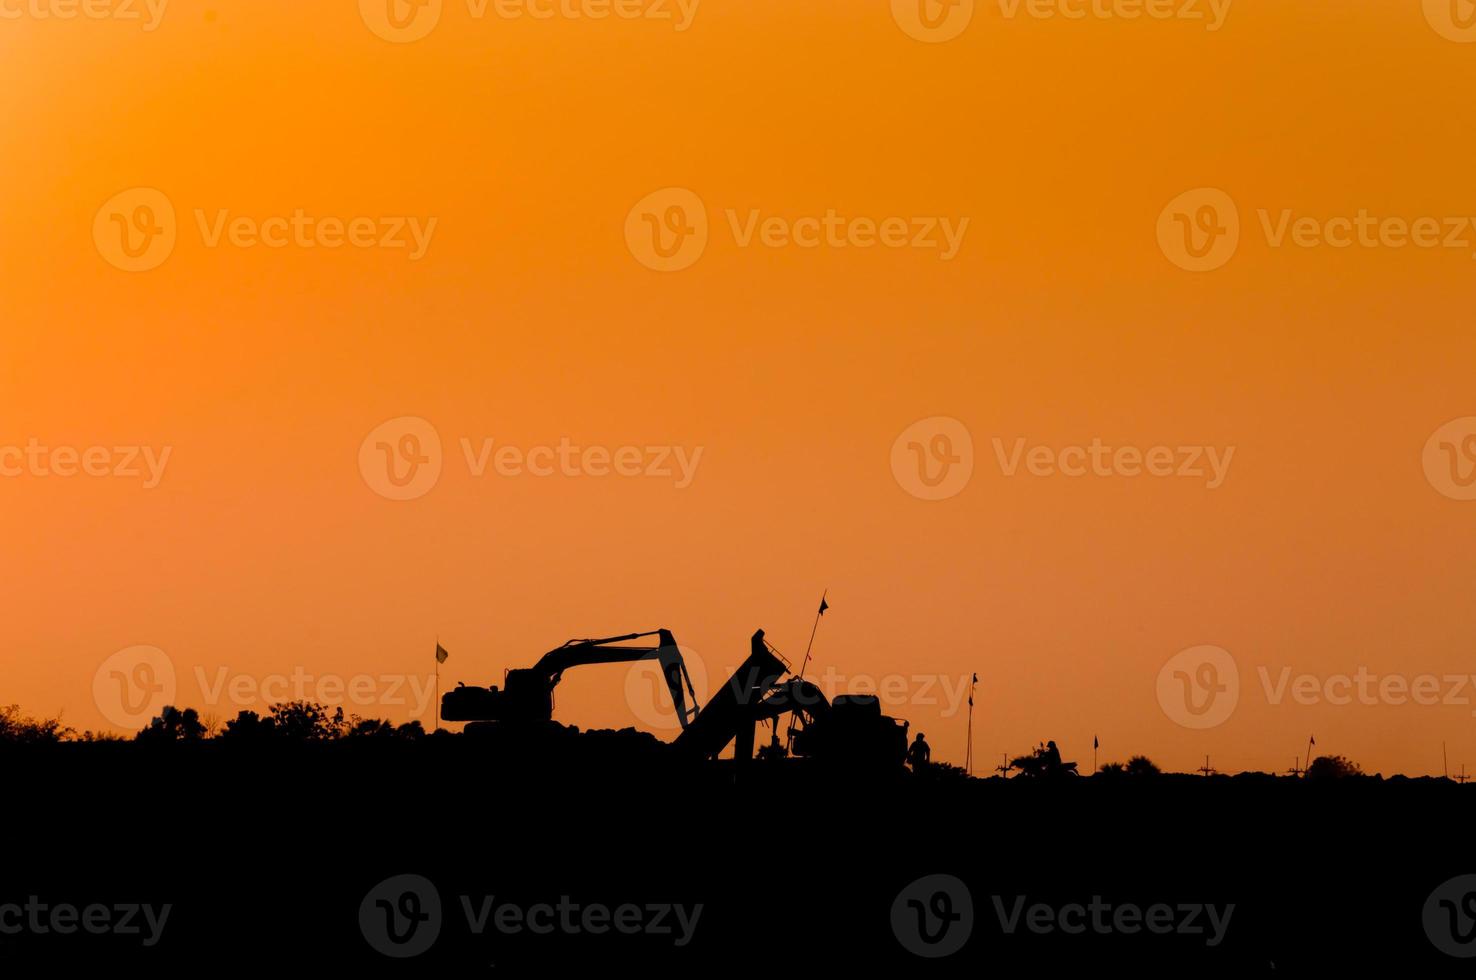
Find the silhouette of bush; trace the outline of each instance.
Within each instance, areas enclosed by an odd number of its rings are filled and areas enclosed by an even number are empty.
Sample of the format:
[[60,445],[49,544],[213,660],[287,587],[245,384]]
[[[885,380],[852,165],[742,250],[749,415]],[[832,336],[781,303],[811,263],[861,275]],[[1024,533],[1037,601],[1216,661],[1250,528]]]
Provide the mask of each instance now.
[[1130,758],[1125,767],[1125,774],[1135,776],[1155,776],[1161,774],[1160,768],[1147,757],[1142,755],[1137,755]]
[[1099,771],[1102,776],[1110,778],[1138,777],[1159,775],[1161,771],[1158,766],[1145,756],[1137,755],[1130,758],[1127,763],[1117,762],[1112,762],[1102,765]]
[[1305,779],[1313,780],[1339,779],[1364,775],[1361,768],[1354,762],[1340,755],[1318,757],[1306,768]]
[[200,741],[206,736],[206,726],[201,722],[195,709],[189,708],[181,710],[171,705],[166,705],[158,716],[154,718],[134,736],[136,741],[154,743],[184,741]]

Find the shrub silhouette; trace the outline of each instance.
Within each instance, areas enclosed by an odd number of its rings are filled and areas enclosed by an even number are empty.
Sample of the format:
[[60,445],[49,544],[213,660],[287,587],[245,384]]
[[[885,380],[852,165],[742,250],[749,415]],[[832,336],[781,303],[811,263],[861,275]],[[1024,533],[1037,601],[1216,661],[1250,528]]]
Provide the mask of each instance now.
[[1125,767],[1126,774],[1134,776],[1155,776],[1161,773],[1160,768],[1147,757],[1143,755],[1137,755],[1130,758]]
[[1307,768],[1305,778],[1311,780],[1339,779],[1364,775],[1361,768],[1354,762],[1340,755],[1318,757]]
[[1162,770],[1147,757],[1142,755],[1137,755],[1130,758],[1127,763],[1113,762],[1102,765],[1099,773],[1107,778],[1139,777],[1159,775]]

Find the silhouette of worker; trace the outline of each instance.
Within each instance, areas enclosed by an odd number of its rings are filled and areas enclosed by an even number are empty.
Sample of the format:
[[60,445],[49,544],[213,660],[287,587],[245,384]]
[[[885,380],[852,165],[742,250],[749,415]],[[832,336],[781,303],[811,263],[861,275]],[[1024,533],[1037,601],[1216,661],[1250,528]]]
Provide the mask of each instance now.
[[1047,745],[1042,754],[1042,760],[1046,771],[1052,773],[1058,771],[1062,766],[1062,761],[1060,753],[1054,741],[1047,741]]
[[914,772],[920,772],[930,764],[930,747],[925,740],[925,734],[919,732],[909,750],[907,758]]
[[782,761],[786,755],[785,749],[778,737],[776,732],[771,737],[770,743],[766,746],[760,748],[758,754],[760,760],[767,761]]

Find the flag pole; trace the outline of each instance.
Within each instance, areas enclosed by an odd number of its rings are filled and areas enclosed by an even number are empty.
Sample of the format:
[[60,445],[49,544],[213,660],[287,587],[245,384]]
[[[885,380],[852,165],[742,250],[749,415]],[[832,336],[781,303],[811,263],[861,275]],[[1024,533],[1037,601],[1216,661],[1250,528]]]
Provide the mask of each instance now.
[[818,624],[827,606],[826,599],[828,595],[828,589],[822,592],[822,602],[816,616],[812,629],[812,633],[808,643],[799,678],[803,680],[813,644],[818,628]]
[[971,676],[971,682],[968,703],[969,711],[968,718],[966,760],[966,776],[972,776],[973,743],[972,732],[972,718],[974,710],[974,702],[975,686],[977,682],[977,672],[973,672]]
[[[817,612],[809,641],[798,677],[803,681],[808,662],[820,619],[828,607],[826,599],[828,595],[828,588],[822,592],[822,601]],[[791,711],[785,746],[786,753],[788,754],[795,730],[795,713]]]
[[435,720],[432,734],[439,730],[439,708],[440,704],[439,693],[439,676],[440,658],[439,653],[440,649],[439,638],[437,634],[436,643],[436,654],[433,656],[436,662],[435,671]]

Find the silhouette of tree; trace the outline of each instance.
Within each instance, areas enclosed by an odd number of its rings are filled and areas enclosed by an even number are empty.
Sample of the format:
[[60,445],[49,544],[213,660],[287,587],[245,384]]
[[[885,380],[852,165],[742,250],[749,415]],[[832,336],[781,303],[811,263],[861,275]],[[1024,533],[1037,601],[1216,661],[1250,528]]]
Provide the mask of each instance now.
[[256,739],[270,737],[275,734],[275,725],[272,718],[264,719],[253,711],[241,710],[235,719],[226,721],[220,737],[230,739]]
[[1102,765],[1099,771],[1102,776],[1114,778],[1121,777],[1126,775],[1126,769],[1123,763],[1119,762],[1110,762]]
[[1354,762],[1340,755],[1318,757],[1307,768],[1305,778],[1310,780],[1321,779],[1338,779],[1363,775],[1361,768]]
[[14,704],[0,708],[0,743],[19,745],[53,744],[69,739],[75,734],[74,730],[63,725],[60,718],[48,719],[37,719],[22,715],[19,706]]
[[166,705],[159,714],[137,733],[135,740],[142,742],[198,741],[204,738],[207,727],[201,722],[195,709],[189,708],[181,710],[171,705]]
[[331,716],[326,706],[316,702],[300,700],[272,705],[270,710],[276,733],[280,736],[291,740],[306,741],[330,740],[340,737],[345,729],[345,721],[342,707],[337,708]]
[[418,739],[427,736],[420,720],[416,719],[406,723],[401,724],[396,730],[396,736],[401,739],[410,740]]

